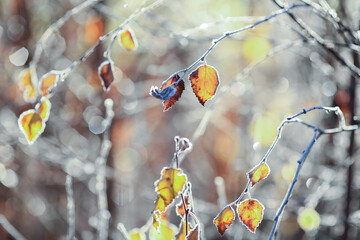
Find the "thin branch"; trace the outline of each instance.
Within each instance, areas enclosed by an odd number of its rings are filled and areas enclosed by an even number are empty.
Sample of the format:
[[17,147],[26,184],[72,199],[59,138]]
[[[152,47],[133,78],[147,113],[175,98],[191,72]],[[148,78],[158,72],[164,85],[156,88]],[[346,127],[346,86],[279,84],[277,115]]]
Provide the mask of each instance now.
[[24,240],[26,239],[12,224],[8,221],[4,215],[0,214],[0,223],[2,226],[11,236],[17,240]]
[[74,15],[85,9],[94,5],[100,1],[101,0],[87,0],[77,6],[66,12],[64,16],[59,19],[48,28],[43,34],[37,43],[35,49],[34,56],[29,65],[30,65],[30,69],[33,83],[35,83],[37,87],[38,82],[37,72],[36,71],[36,67],[40,59],[44,44],[53,33],[58,30]]
[[108,201],[106,193],[107,188],[106,179],[106,164],[109,152],[112,144],[110,140],[110,129],[113,117],[114,117],[113,104],[113,100],[107,98],[104,103],[106,110],[106,117],[103,122],[105,129],[103,136],[100,152],[100,156],[96,160],[96,190],[98,201],[98,220],[97,239],[104,240],[108,238],[109,220],[111,216],[108,210]]
[[66,178],[66,184],[65,182],[67,197],[67,207],[68,217],[67,215],[68,223],[68,228],[67,239],[70,240],[74,238],[75,236],[75,206],[73,194],[72,177],[69,175],[67,175]]

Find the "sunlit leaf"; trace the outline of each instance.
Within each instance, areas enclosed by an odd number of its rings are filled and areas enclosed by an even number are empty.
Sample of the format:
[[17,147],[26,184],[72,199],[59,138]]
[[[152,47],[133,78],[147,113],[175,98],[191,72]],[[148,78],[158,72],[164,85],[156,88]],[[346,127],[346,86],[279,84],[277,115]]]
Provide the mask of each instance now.
[[[180,98],[184,89],[185,89],[185,85],[183,80],[181,80],[176,87],[176,93],[168,100],[163,102],[164,107],[164,111],[166,111],[170,109]],[[173,83],[177,81],[180,77],[177,75],[175,75],[164,81],[160,89],[161,91],[165,88],[169,86]]]
[[120,45],[124,47],[125,49],[130,50],[135,50],[137,47],[137,42],[134,34],[132,30],[130,29],[123,31],[120,35]]
[[297,220],[299,225],[303,230],[308,231],[313,230],[318,228],[320,224],[320,216],[317,212],[317,211],[312,208],[304,208],[306,209],[302,209],[299,214]]
[[191,229],[186,237],[186,240],[198,240],[199,238],[199,226],[197,225],[192,229]]
[[229,227],[231,225],[235,218],[235,214],[233,209],[229,206],[227,206],[217,215],[213,221],[213,223],[217,226],[218,232],[222,235],[224,234],[228,226]]
[[55,86],[56,86],[58,78],[58,75],[50,72],[42,77],[40,81],[40,89],[42,96],[45,96],[50,97],[53,91]]
[[193,90],[199,101],[203,106],[207,100],[211,99],[214,95],[216,91],[219,84],[219,79],[218,74],[216,69],[211,66],[207,65],[203,65],[201,66],[191,73],[189,79],[190,79]]
[[249,37],[244,41],[242,49],[244,58],[250,62],[257,61],[261,59],[267,55],[271,48],[271,46],[268,40],[264,38],[256,37]]
[[37,112],[40,116],[43,121],[46,122],[48,119],[50,115],[51,103],[47,98],[43,98],[37,111]]
[[[181,198],[178,204],[176,204],[176,211],[177,215],[182,216],[180,217],[184,216],[185,212],[184,206],[182,201]],[[187,209],[189,209],[190,205],[189,201],[189,197],[188,196],[184,196],[184,198],[185,204]]]
[[177,228],[173,225],[169,223],[169,222],[165,220],[161,220],[161,223],[159,228],[158,231],[153,227],[151,227],[149,234],[149,236],[150,240],[170,240],[175,238],[175,233],[177,232]]
[[112,82],[114,81],[114,78],[112,70],[111,63],[108,61],[104,61],[100,66],[98,70],[99,77],[101,81],[104,91],[108,91]]
[[45,124],[40,116],[41,115],[34,110],[32,109],[27,111],[26,111],[21,114],[18,120],[18,124],[20,129],[25,136],[29,144],[32,144],[41,134],[44,130],[45,128]]
[[256,228],[257,228],[262,220],[264,211],[264,207],[258,200],[254,199],[249,199],[240,203],[237,208],[237,213],[241,221],[251,232],[255,233]]
[[146,236],[145,236],[144,232],[137,228],[133,229],[128,233],[129,240],[146,240]]
[[31,80],[31,73],[30,69],[26,69],[22,71],[19,76],[18,84],[21,90],[22,92],[23,90],[23,97],[26,102],[33,102],[36,100],[37,94],[36,90]]
[[92,45],[98,41],[99,39],[99,37],[103,35],[103,22],[102,18],[96,15],[92,15],[92,16],[88,18],[85,24],[85,40],[87,44]]
[[187,176],[183,173],[181,169],[171,168],[164,168],[161,174],[161,178],[155,183],[156,187],[156,192],[158,193],[158,197],[156,203],[154,211],[158,210],[161,212],[165,211],[168,206],[169,206],[182,190],[187,180]]
[[257,166],[248,173],[248,176],[252,184],[253,187],[255,184],[268,176],[270,172],[270,169],[267,163],[263,163],[259,166]]

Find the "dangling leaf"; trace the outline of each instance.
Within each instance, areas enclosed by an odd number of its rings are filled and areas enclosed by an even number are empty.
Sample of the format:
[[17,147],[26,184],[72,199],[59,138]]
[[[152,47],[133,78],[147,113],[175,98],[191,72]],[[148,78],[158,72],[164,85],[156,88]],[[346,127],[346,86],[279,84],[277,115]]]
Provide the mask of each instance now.
[[258,200],[254,199],[249,199],[240,203],[237,208],[237,213],[241,221],[251,232],[255,233],[256,228],[257,228],[262,220],[264,211],[264,207]]
[[182,190],[187,180],[187,176],[183,173],[181,169],[171,168],[164,168],[161,174],[161,178],[155,183],[156,187],[155,191],[159,194],[158,195],[154,211],[158,210],[158,211],[162,212],[166,210],[166,209],[174,200]]
[[137,228],[133,229],[128,233],[129,240],[146,240],[146,236],[145,236],[144,232]]
[[[170,99],[163,102],[164,108],[163,112],[164,111],[166,111],[170,109],[180,98],[184,89],[185,89],[185,85],[183,80],[181,80],[176,87],[176,91],[175,94],[170,97]],[[177,75],[175,75],[164,81],[160,89],[161,91],[165,88],[169,86],[173,83],[177,82],[177,81],[180,77]]]
[[58,79],[58,75],[50,72],[42,77],[40,81],[40,91],[43,97],[45,96],[50,97],[57,83]]
[[150,240],[170,240],[175,238],[175,233],[177,232],[177,228],[173,225],[169,223],[169,222],[165,220],[161,220],[161,222],[158,232],[153,226],[150,230],[149,236]]
[[134,34],[132,30],[130,29],[123,31],[120,35],[120,45],[124,47],[127,50],[135,50],[137,47],[137,42]]
[[257,166],[248,173],[248,177],[250,180],[252,184],[253,187],[255,184],[263,179],[264,179],[269,175],[270,171],[270,169],[267,163],[262,163],[261,165]]
[[22,131],[30,145],[39,137],[44,130],[45,128],[45,124],[40,116],[41,115],[32,109],[27,111],[26,111],[21,114],[18,120],[18,124],[21,131]]
[[51,103],[47,98],[43,98],[41,104],[40,102],[40,106],[37,111],[37,112],[40,116],[43,121],[46,122],[48,119],[50,115]]
[[100,66],[98,70],[99,77],[101,81],[103,88],[105,92],[109,91],[109,89],[111,84],[114,80],[111,64],[109,61],[104,61]]
[[33,84],[31,80],[31,73],[30,69],[26,69],[21,72],[19,77],[18,84],[21,90],[22,92],[23,90],[23,97],[26,102],[30,102],[32,103],[36,100],[37,94],[36,89]]
[[193,90],[199,101],[203,106],[207,100],[211,99],[214,95],[216,91],[219,84],[219,79],[218,74],[216,69],[211,66],[207,65],[203,65],[201,66],[191,73],[189,79],[190,79]]
[[235,214],[233,209],[229,206],[227,206],[217,215],[213,221],[213,223],[217,226],[218,232],[222,235],[224,234],[227,228],[228,227],[230,226],[235,218]]
[[[181,216],[180,217],[184,216],[185,212],[184,206],[182,201],[181,198],[178,204],[176,204],[176,211],[177,215]],[[184,196],[184,198],[185,204],[187,209],[189,209],[190,205],[189,201],[189,197],[188,196]]]
[[198,240],[199,238],[199,226],[197,225],[192,229],[191,229],[186,237],[186,240]]

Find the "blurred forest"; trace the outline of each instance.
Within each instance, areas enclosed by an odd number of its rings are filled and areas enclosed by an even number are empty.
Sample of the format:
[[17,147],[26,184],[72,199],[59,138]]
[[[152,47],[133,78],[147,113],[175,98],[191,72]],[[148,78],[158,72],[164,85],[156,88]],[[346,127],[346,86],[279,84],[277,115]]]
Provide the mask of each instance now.
[[[154,184],[160,177],[162,169],[170,165],[175,151],[174,136],[187,137],[193,146],[184,156],[181,167],[191,183],[193,210],[200,223],[200,239],[268,239],[274,223],[274,218],[292,182],[301,156],[307,157],[278,226],[276,239],[360,239],[360,198],[359,133],[353,130],[347,132],[342,128],[332,134],[320,134],[309,154],[303,153],[314,136],[314,129],[298,124],[286,125],[277,144],[267,159],[271,171],[268,177],[252,188],[251,197],[259,200],[265,207],[263,219],[254,235],[237,218],[221,237],[212,221],[228,203],[237,200],[247,185],[247,173],[261,161],[278,134],[278,126],[290,115],[305,113],[298,118],[321,129],[337,129],[339,120],[334,112],[317,110],[306,113],[302,111],[315,106],[340,107],[347,125],[358,126],[359,103],[360,1],[346,0],[200,0],[196,1],[134,0],[0,0],[0,239],[163,239],[152,232],[152,213],[157,195]],[[227,33],[255,23],[293,4],[304,4],[282,13],[254,27],[222,39],[207,55],[205,63],[217,69],[220,81],[216,94],[202,106],[192,91],[189,75],[184,76],[185,90],[176,104],[163,113],[162,101],[148,94],[152,86],[158,86],[175,73],[190,66],[206,52],[215,40]],[[43,134],[30,146],[18,125],[18,118],[24,111],[34,108],[39,99],[27,101],[20,83],[21,72],[30,67],[34,86],[41,77],[53,70],[61,72],[80,59],[78,63],[53,90],[50,115]],[[105,61],[104,52],[110,48],[114,79],[108,92],[104,92],[97,69]],[[113,35],[101,38],[119,26],[124,29],[131,28],[138,47],[132,51],[125,49],[118,40],[112,42]],[[182,220],[171,207],[166,218],[176,235]],[[91,46],[96,46],[87,59],[82,58]],[[54,24],[68,12],[66,22]],[[138,229],[138,236],[128,236],[132,229]],[[70,11],[87,1],[87,6]],[[300,219],[305,210],[312,213]]]

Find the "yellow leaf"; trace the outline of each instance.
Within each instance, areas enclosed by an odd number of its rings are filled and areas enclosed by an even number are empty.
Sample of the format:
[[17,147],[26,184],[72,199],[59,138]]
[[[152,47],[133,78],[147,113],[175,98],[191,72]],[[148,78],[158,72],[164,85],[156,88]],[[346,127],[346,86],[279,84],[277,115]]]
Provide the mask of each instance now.
[[41,134],[44,130],[45,128],[45,124],[40,116],[41,115],[32,109],[27,111],[26,111],[21,114],[18,120],[18,124],[20,129],[25,136],[29,144],[33,144],[33,143]]
[[32,82],[31,77],[31,73],[30,69],[24,69],[20,74],[18,82],[19,87],[23,93],[23,97],[26,102],[33,102],[36,100],[37,94],[36,90]]
[[317,211],[311,208],[306,208],[301,210],[298,216],[298,218],[297,220],[299,225],[303,230],[308,231],[313,230],[318,228],[320,224],[320,216],[317,212]]
[[140,229],[136,228],[134,229],[132,229],[128,234],[129,240],[146,240],[146,235],[145,237],[144,231],[143,233]]
[[240,203],[237,208],[237,213],[241,221],[251,232],[255,233],[256,228],[257,228],[262,220],[263,217],[264,207],[258,200],[254,199],[249,199]]
[[157,211],[163,212],[165,211],[168,206],[169,206],[182,190],[187,180],[187,176],[183,173],[181,169],[171,168],[164,168],[162,171],[160,180],[159,180],[155,183],[156,187],[155,191],[158,193],[158,197],[156,202],[154,211],[159,210]]
[[268,176],[270,172],[270,169],[267,163],[263,163],[259,166],[257,166],[248,173],[248,176],[252,184],[253,187],[255,184]]
[[127,50],[135,50],[137,47],[137,42],[134,34],[132,30],[130,29],[123,31],[120,35],[120,42],[121,46],[122,46]]
[[51,73],[47,73],[49,74],[44,75],[40,81],[40,89],[42,96],[45,96],[50,97],[52,92],[53,91],[55,86],[57,83],[58,79],[58,75],[55,74],[50,72]]
[[235,214],[233,209],[229,206],[227,206],[217,215],[213,221],[213,223],[217,226],[218,232],[222,235],[224,234],[228,226],[229,227],[231,225],[235,217]]
[[48,120],[50,113],[51,106],[51,102],[46,98],[43,98],[40,106],[37,111],[37,112],[40,116],[43,121],[46,122]]
[[175,233],[177,232],[177,228],[173,225],[169,223],[165,220],[161,220],[161,223],[159,228],[158,231],[153,226],[150,230],[149,235],[150,240],[171,240],[175,238]]
[[[180,230],[176,238],[176,240],[185,240],[186,234],[186,224],[185,220],[182,220]],[[189,230],[190,226],[188,223],[188,228]]]
[[193,90],[199,101],[203,106],[207,100],[211,99],[214,95],[216,91],[219,84],[219,79],[218,74],[216,69],[211,66],[207,65],[202,65],[190,74],[189,81],[190,79]]

